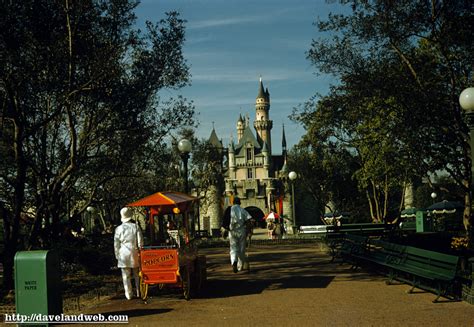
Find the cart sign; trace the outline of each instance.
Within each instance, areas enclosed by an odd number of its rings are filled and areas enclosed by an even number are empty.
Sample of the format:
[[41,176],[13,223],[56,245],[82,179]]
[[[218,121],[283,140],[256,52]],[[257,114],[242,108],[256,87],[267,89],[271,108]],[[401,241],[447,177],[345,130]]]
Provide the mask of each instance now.
[[151,254],[150,251],[146,251],[143,258],[142,263],[142,268],[157,267],[166,267],[173,266],[176,261],[176,251],[172,250],[171,251],[167,250],[159,250],[159,252],[154,250]]
[[142,249],[141,254],[141,270],[144,277],[144,284],[167,283],[177,283],[178,265],[178,254],[176,249]]
[[158,250],[155,249],[151,250],[146,250],[141,252],[142,260],[142,269],[144,270],[164,268],[168,269],[169,268],[177,268],[177,251],[173,249],[160,249]]

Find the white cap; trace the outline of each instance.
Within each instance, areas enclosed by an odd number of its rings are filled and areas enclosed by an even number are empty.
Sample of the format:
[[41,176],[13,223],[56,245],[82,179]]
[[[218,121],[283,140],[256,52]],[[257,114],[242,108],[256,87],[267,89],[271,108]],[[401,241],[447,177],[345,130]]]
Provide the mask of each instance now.
[[121,221],[124,223],[130,221],[132,218],[132,210],[130,208],[126,207],[125,207],[120,210],[121,217]]

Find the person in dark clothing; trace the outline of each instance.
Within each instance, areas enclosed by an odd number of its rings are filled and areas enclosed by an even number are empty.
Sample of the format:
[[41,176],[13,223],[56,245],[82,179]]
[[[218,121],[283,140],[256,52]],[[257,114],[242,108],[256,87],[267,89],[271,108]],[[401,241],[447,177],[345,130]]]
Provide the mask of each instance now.
[[221,229],[229,230],[230,223],[230,219],[231,215],[230,214],[231,210],[231,206],[228,206],[224,211],[224,213],[222,221]]

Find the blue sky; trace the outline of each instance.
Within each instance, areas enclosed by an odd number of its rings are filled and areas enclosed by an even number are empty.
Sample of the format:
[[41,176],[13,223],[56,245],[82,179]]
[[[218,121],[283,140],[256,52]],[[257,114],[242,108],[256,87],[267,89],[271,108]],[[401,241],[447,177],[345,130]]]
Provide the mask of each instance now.
[[184,55],[190,67],[192,85],[176,92],[165,90],[162,96],[180,94],[194,101],[200,125],[197,130],[197,137],[208,138],[212,129],[213,121],[218,136],[227,146],[231,133],[236,140],[236,121],[240,114],[244,115],[248,114],[252,123],[255,116],[255,99],[257,94],[259,77],[261,76],[265,87],[269,89],[271,100],[270,117],[273,121],[272,140],[274,154],[279,154],[281,147],[282,124],[284,124],[288,148],[296,144],[304,133],[303,128],[288,118],[295,106],[304,102],[316,93],[327,93],[332,78],[315,74],[315,69],[305,57],[312,40],[320,36],[313,24],[317,17],[326,18],[329,12],[341,12],[341,7],[336,1],[316,0],[263,0],[257,1],[243,0],[143,0],[136,10],[139,26],[143,25],[145,20],[157,21],[163,17],[166,11],[177,10],[187,22]]

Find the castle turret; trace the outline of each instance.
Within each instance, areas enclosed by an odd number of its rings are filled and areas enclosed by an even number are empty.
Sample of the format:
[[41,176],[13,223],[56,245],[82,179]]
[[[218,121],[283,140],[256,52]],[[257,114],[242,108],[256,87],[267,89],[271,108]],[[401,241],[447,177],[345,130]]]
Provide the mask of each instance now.
[[237,143],[239,142],[243,135],[245,128],[244,120],[243,119],[241,115],[239,115],[239,118],[237,122]]
[[268,178],[269,177],[270,159],[270,155],[267,147],[265,141],[262,148],[263,160],[264,178]]
[[284,159],[285,164],[286,163],[287,153],[287,145],[285,133],[284,124],[282,126],[282,155]]
[[256,119],[254,122],[254,127],[257,133],[257,138],[261,145],[264,141],[267,145],[270,156],[272,152],[271,147],[271,132],[273,121],[269,120],[270,100],[270,95],[268,89],[265,90],[263,84],[262,79],[260,78],[258,94],[256,100]]
[[235,149],[234,144],[232,138],[229,145],[228,156],[229,154],[229,177],[230,179],[234,179],[235,177],[235,169],[236,165],[235,160]]

